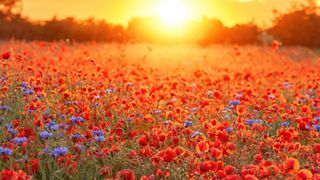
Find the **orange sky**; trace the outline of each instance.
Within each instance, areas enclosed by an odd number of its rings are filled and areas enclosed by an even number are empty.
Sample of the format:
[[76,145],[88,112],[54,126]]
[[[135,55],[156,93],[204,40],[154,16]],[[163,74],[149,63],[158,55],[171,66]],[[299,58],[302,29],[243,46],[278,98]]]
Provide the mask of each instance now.
[[[157,5],[161,0],[23,0],[23,14],[34,20],[39,19],[48,19],[55,15],[59,18],[69,16],[73,16],[80,19],[84,19],[90,17],[94,17],[98,19],[105,19],[110,22],[118,24],[119,23],[126,24],[130,18],[138,16],[154,16],[156,11]],[[284,11],[290,7],[292,3],[296,1],[301,2],[305,0],[228,0],[182,0],[187,6],[190,17],[195,18],[195,19],[204,16],[220,18],[227,25],[231,25],[238,23],[248,22],[252,20],[261,24],[270,22],[272,15],[272,9],[277,9],[281,11]]]

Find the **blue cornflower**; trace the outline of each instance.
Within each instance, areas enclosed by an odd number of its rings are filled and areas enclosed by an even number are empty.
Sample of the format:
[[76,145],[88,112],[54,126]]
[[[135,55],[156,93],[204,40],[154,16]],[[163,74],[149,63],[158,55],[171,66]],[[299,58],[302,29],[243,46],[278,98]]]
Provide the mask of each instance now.
[[224,131],[229,132],[233,132],[234,128],[232,127],[228,127],[224,129]]
[[105,141],[105,137],[103,136],[96,136],[95,139],[98,143],[99,142]]
[[24,90],[24,95],[27,96],[35,93],[34,90]]
[[80,133],[76,133],[72,135],[72,139],[76,139],[74,140],[81,138],[81,137]]
[[50,121],[47,125],[47,127],[51,130],[55,131],[59,129],[59,126],[54,123],[56,122]]
[[39,132],[41,133],[39,134],[41,139],[43,140],[48,139],[53,137],[53,134],[46,131],[41,131],[43,132]]
[[48,128],[50,126],[54,126],[55,124],[55,122],[53,121],[51,121],[47,123]]
[[84,119],[80,116],[73,116],[70,118],[71,122],[71,123],[84,122]]
[[64,103],[67,105],[71,105],[73,103],[69,101],[68,101]]
[[320,125],[313,125],[313,128],[317,130],[318,131],[320,131]]
[[193,122],[192,124],[192,121],[184,121],[184,127],[187,127],[192,126]]
[[256,121],[254,120],[249,120],[251,119],[245,121],[245,122],[247,125],[251,125],[256,123]]
[[194,111],[198,111],[200,109],[197,107],[195,107],[190,110]]
[[11,111],[12,110],[9,106],[5,105],[6,106],[0,106],[0,109],[4,111]]
[[281,123],[281,126],[288,127],[290,123],[288,122],[285,122]]
[[195,131],[193,132],[191,137],[193,138],[197,136],[201,136],[202,134],[202,133],[198,131]]
[[311,128],[309,125],[305,125],[305,129],[308,130],[312,129]]
[[10,134],[15,135],[16,134],[16,130],[12,128],[9,128],[8,130]]
[[85,150],[85,146],[81,144],[78,144],[77,147],[80,151],[84,151]]
[[21,90],[24,91],[28,90],[28,88],[22,87]]
[[37,97],[37,98],[42,99],[46,97],[42,94],[38,94]]
[[94,130],[92,133],[97,136],[103,136],[104,134],[102,130]]
[[248,125],[261,124],[262,124],[263,121],[260,119],[249,119],[244,122]]
[[0,146],[0,155],[11,155],[12,154],[12,150],[11,149]]
[[36,111],[32,109],[31,109],[26,110],[30,113],[32,113]]
[[58,136],[58,138],[63,138],[64,134],[63,133],[59,133]]
[[58,118],[59,117],[61,119],[66,119],[67,116],[64,114],[59,114]]
[[13,139],[14,143],[16,144],[20,144],[28,141],[29,140],[25,137],[17,137]]
[[26,82],[22,82],[21,85],[22,87],[27,89],[30,88],[31,88]]
[[68,125],[62,124],[58,124],[58,127],[61,129],[66,130],[70,127]]
[[16,131],[11,124],[6,124],[5,127],[9,132],[9,133],[13,135],[16,134]]
[[23,87],[21,89],[24,91],[28,89],[31,89],[31,85],[30,87],[26,82],[22,82],[20,85]]
[[66,155],[68,152],[68,148],[66,147],[58,147],[54,149],[53,149],[51,153],[52,156],[57,157]]
[[12,128],[14,127],[10,124],[5,124],[5,128],[8,129]]
[[135,118],[131,118],[130,117],[126,118],[127,121],[131,121]]
[[240,101],[238,100],[232,100],[234,101],[230,101],[229,104],[231,106],[236,106],[240,104]]
[[320,117],[315,117],[314,120],[316,121],[320,121]]
[[45,147],[42,151],[43,154],[45,154],[49,153],[49,148],[47,147]]

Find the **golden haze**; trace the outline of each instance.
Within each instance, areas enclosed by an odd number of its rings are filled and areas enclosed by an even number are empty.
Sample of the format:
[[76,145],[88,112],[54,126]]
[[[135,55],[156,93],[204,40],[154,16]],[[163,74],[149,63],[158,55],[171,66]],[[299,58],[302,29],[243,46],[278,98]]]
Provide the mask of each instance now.
[[[23,0],[23,14],[34,20],[42,20],[49,19],[56,15],[59,18],[72,16],[78,19],[85,19],[91,17],[98,19],[106,19],[107,21],[112,23],[126,25],[132,17],[155,16],[159,14],[157,10],[160,0],[133,0],[121,0],[117,1],[111,0],[81,0],[77,1],[71,0],[47,0],[43,1],[37,0]],[[272,11],[273,9],[277,9],[281,11],[286,11],[294,1],[303,2],[305,0],[285,0],[281,1],[277,0],[267,0],[263,3],[258,1],[242,2],[235,0],[181,0],[184,5],[188,10],[188,18],[196,19],[204,16],[211,17],[215,17],[222,20],[226,25],[230,26],[236,23],[245,23],[253,20],[262,25],[265,23],[269,23],[273,16]]]

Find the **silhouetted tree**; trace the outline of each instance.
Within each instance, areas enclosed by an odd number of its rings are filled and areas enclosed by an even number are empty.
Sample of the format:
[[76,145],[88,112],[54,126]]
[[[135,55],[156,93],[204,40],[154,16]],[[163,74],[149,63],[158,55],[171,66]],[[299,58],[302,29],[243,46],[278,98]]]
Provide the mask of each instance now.
[[268,31],[272,34],[284,44],[287,45],[299,45],[313,47],[320,47],[320,40],[319,36],[320,32],[320,17],[318,13],[319,7],[316,6],[316,1],[312,0],[309,0],[308,5],[302,5],[293,9],[287,13],[278,15],[274,21],[274,25]]
[[22,6],[21,5],[21,0],[0,0],[0,18],[9,17],[13,16],[14,15],[19,14],[21,11]]
[[210,19],[206,17],[204,17],[201,21],[200,25],[198,28],[200,32],[199,32],[201,35],[201,39],[199,40],[199,44],[204,46],[209,45],[215,43],[223,43],[226,41],[227,29],[220,20],[214,19]]
[[235,44],[243,45],[244,44],[254,44],[258,42],[258,37],[259,39],[260,32],[257,26],[251,23],[247,24],[236,25],[228,30],[228,35],[224,38],[226,38],[228,43]]
[[257,26],[252,23],[248,24],[246,24],[236,25],[230,28],[224,26],[222,22],[218,20],[214,19],[203,18],[201,23],[202,25],[198,28],[200,29],[202,34],[203,34],[202,38],[199,40],[199,44],[205,46],[216,43],[222,43],[237,44],[241,45],[246,44],[254,44],[258,42],[258,39],[260,32]]

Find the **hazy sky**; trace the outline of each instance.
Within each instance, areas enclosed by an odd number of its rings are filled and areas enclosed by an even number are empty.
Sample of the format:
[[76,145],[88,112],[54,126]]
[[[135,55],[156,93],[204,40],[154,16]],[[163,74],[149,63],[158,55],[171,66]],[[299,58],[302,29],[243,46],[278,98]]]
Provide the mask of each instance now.
[[[106,19],[108,22],[126,24],[130,18],[140,16],[151,16],[155,15],[157,4],[162,0],[23,0],[23,13],[34,20],[39,19],[49,19],[55,15],[59,18],[69,16],[73,16],[80,19],[84,19],[90,17],[94,17],[98,19]],[[264,22],[269,22],[272,17],[272,10],[277,9],[281,11],[287,10],[293,2],[304,2],[304,0],[241,0],[180,0],[185,3],[189,13],[194,18],[205,16],[218,18],[224,21],[225,24],[232,25],[235,23],[248,22],[252,20],[261,24]]]

